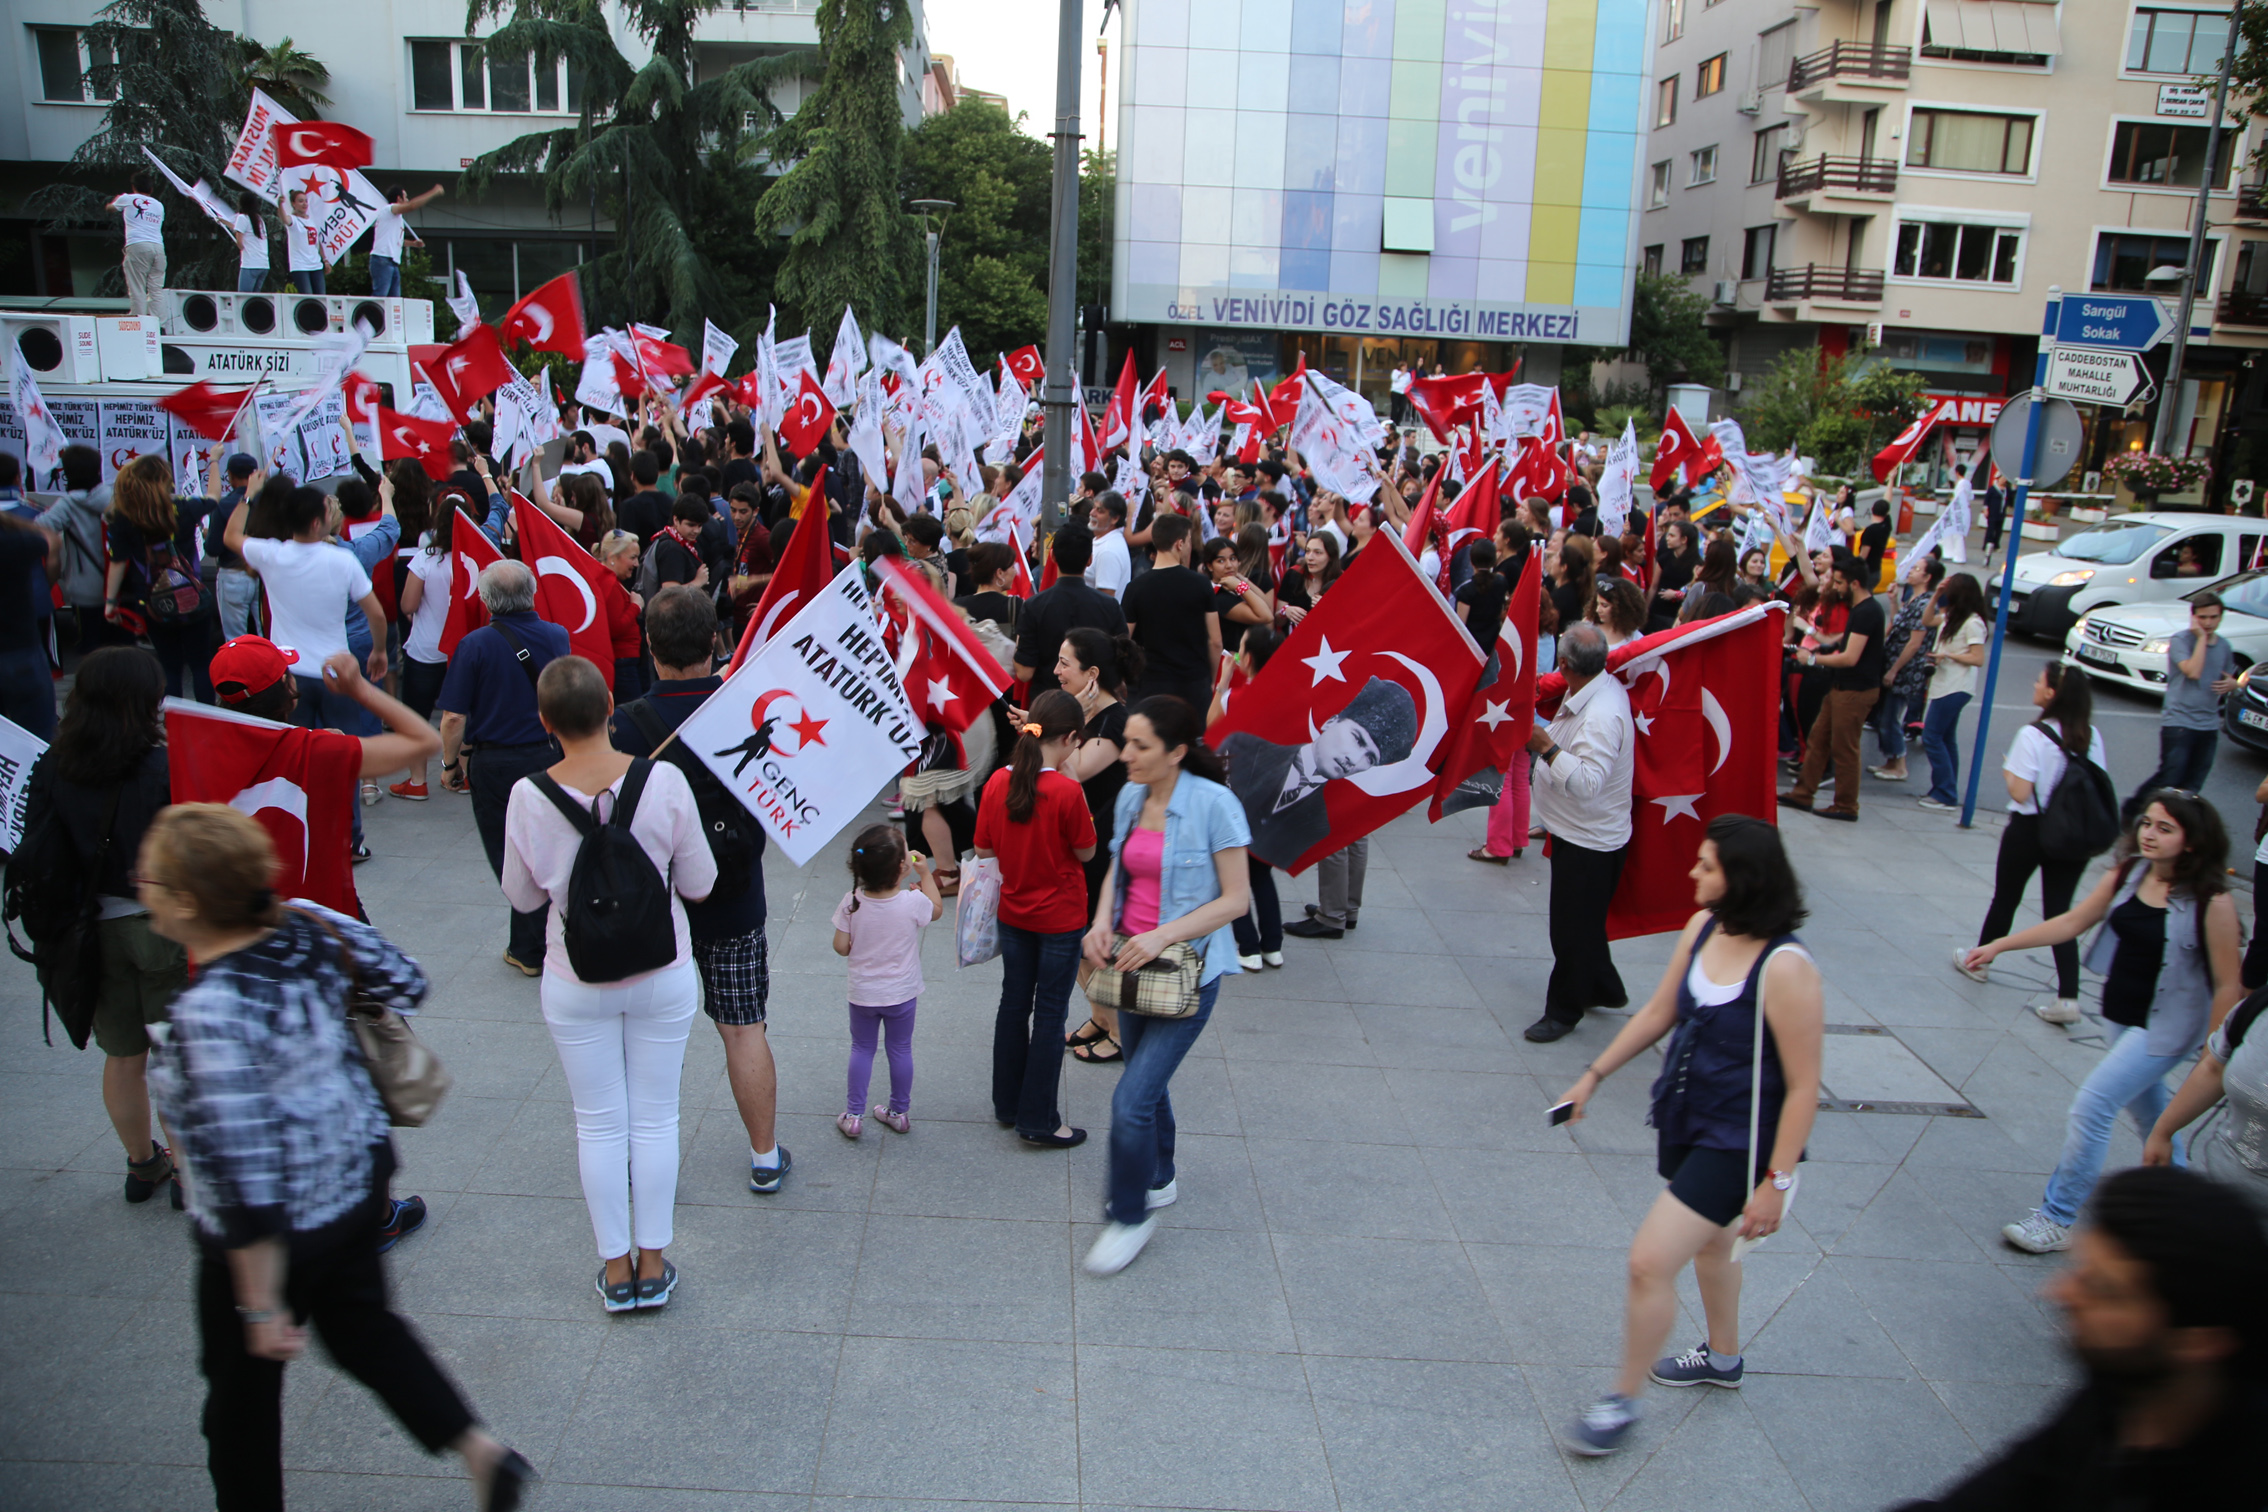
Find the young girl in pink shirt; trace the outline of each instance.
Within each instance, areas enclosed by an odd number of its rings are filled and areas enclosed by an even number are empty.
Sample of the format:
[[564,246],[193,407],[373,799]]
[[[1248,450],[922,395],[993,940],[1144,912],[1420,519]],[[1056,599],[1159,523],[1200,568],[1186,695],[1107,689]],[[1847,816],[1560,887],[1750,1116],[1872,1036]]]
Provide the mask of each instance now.
[[849,1012],[852,1047],[849,1061],[846,1109],[836,1122],[844,1137],[858,1140],[879,1034],[886,1038],[891,1080],[890,1102],[872,1106],[871,1115],[898,1134],[907,1133],[913,1072],[911,1046],[917,1002],[923,986],[919,954],[920,932],[943,915],[941,898],[927,857],[911,856],[897,828],[878,822],[856,836],[848,863],[856,884],[832,914],[834,951],[849,961]]

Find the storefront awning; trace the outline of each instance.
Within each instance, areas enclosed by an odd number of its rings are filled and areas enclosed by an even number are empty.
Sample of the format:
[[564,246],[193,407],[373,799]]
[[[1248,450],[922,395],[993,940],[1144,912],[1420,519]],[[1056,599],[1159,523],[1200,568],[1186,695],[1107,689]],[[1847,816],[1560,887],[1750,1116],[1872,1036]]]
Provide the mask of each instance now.
[[2056,56],[2062,51],[2055,4],[2027,0],[1928,0],[1927,17],[1930,45],[1954,50]]

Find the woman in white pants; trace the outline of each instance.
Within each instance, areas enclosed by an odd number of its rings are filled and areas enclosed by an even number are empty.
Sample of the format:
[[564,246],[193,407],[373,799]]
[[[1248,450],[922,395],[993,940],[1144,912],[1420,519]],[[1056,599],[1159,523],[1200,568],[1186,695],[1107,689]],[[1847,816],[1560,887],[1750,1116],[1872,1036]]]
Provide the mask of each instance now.
[[[579,829],[531,777],[515,784],[508,805],[502,887],[513,907],[527,912],[550,903],[541,1006],[574,1100],[583,1187],[603,1268],[595,1286],[608,1313],[666,1307],[678,1276],[667,1258],[678,1172],[678,1103],[683,1055],[699,992],[683,901],[706,898],[717,873],[689,786],[680,771],[665,763],[640,763],[648,769],[628,827],[669,888],[675,952],[666,966],[602,983],[577,976],[565,936],[569,883],[583,840]],[[634,761],[611,747],[607,725],[614,705],[596,666],[570,655],[550,662],[538,680],[538,715],[565,755],[543,775],[602,824],[613,819]]]

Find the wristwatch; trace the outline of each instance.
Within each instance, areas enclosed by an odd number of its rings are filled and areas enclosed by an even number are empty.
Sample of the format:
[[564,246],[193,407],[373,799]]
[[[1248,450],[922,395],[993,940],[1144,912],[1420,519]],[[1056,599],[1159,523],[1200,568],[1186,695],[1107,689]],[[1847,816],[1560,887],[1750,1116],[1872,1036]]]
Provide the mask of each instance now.
[[242,1322],[248,1325],[266,1323],[275,1319],[278,1315],[277,1310],[237,1306],[236,1310]]
[[1794,1172],[1785,1172],[1774,1169],[1767,1172],[1768,1179],[1775,1190],[1785,1193],[1793,1188],[1795,1182]]

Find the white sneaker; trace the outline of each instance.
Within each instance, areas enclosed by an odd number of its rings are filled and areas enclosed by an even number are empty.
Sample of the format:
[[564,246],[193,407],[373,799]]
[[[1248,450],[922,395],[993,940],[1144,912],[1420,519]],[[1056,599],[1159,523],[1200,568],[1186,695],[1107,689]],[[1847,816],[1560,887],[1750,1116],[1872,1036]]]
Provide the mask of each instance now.
[[1245,972],[1256,972],[1262,969],[1263,963],[1262,957],[1257,954],[1248,955],[1240,954],[1237,958],[1240,969]]
[[1152,1211],[1172,1205],[1178,1200],[1178,1183],[1177,1178],[1162,1186],[1149,1189],[1146,1198],[1146,1209]]
[[1966,958],[1971,947],[1955,946],[1952,957],[1954,968],[1960,973],[1974,981],[1981,983],[1989,983],[1989,965],[1972,968],[1966,964]]
[[1274,968],[1281,968],[1284,964],[1284,953],[1280,950],[1263,952],[1262,959],[1267,967]]
[[2037,1209],[2023,1220],[2003,1226],[2002,1235],[2006,1242],[2018,1249],[2034,1254],[2047,1254],[2068,1249],[2070,1244],[2070,1227],[2054,1221]]
[[1944,803],[1926,795],[1917,801],[1917,807],[1923,810],[1938,812],[1951,812],[1956,810],[1957,805]]
[[2082,1016],[2077,999],[2059,998],[2051,1004],[2044,1003],[2032,1005],[2032,1011],[2044,1022],[2055,1025],[2070,1025],[2080,1022]]
[[1140,1224],[1108,1223],[1084,1260],[1083,1267],[1090,1275],[1106,1276],[1118,1273],[1135,1259],[1155,1232],[1157,1225],[1155,1218],[1146,1218]]

